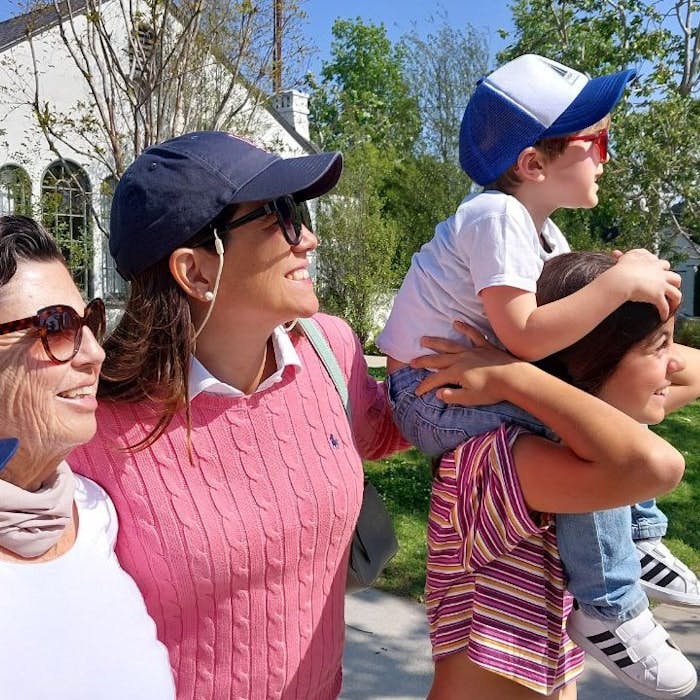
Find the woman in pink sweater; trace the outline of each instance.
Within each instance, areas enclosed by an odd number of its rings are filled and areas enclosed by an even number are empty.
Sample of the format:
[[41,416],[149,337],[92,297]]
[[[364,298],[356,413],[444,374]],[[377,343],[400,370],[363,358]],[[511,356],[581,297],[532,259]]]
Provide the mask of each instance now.
[[344,632],[344,597],[349,546],[363,495],[362,458],[375,459],[406,446],[394,426],[381,384],[369,377],[359,341],[344,322],[322,314],[315,317],[336,355],[348,385],[352,414],[351,426],[335,387],[304,334],[284,326],[289,320],[317,313],[318,304],[309,275],[307,255],[318,241],[301,220],[300,202],[326,193],[337,181],[343,164],[337,152],[285,160],[223,132],[186,134],[148,149],[129,167],[116,188],[111,215],[110,250],[121,274],[132,282],[125,314],[107,342],[96,439],[72,455],[73,468],[103,484],[115,502],[121,525],[117,549],[122,564],[138,584],[169,652],[179,699],[220,700],[227,698],[327,700],[339,696]]
[[[340,154],[329,153],[284,160],[224,132],[187,134],[146,150],[126,171],[115,190],[110,223],[110,250],[122,275],[132,282],[125,313],[105,345],[96,438],[70,456],[73,467],[106,487],[116,506],[121,524],[117,550],[122,565],[138,583],[162,640],[168,648],[179,700],[332,700],[340,694],[344,623],[344,598],[349,547],[363,494],[362,458],[374,459],[406,446],[393,423],[382,384],[369,377],[359,341],[343,321],[321,314],[309,276],[307,255],[319,242],[302,220],[300,202],[324,194],[335,185],[342,167]],[[307,338],[286,322],[314,315],[337,358],[349,389],[352,419],[350,425],[338,392]],[[563,383],[545,374],[531,391],[543,397],[542,382]],[[492,377],[501,375],[498,366],[484,372]]]

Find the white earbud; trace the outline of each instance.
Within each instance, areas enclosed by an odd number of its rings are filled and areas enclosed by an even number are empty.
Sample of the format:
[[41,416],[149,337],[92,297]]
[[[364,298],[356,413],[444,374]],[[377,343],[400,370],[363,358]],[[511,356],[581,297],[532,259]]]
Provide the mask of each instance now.
[[218,290],[224,262],[224,246],[216,229],[214,229],[215,247],[218,258],[218,266],[213,291],[207,290],[203,295],[203,299],[210,304],[203,320],[196,330],[194,335],[195,339],[199,336],[211,316],[214,306],[214,304]]

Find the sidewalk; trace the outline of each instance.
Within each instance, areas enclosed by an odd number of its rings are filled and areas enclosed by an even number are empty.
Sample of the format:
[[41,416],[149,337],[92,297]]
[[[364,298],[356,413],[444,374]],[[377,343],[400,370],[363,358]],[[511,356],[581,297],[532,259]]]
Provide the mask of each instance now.
[[[426,620],[421,605],[411,600],[370,589],[346,596],[346,649],[344,657],[344,678],[342,700],[419,700],[425,698],[431,682],[432,667]],[[700,610],[676,608],[659,604],[654,610],[656,617],[696,667],[700,670]],[[638,700],[643,697],[626,688],[596,661],[588,659],[585,672],[579,682],[578,700]],[[690,700],[700,700],[700,686],[686,698]]]

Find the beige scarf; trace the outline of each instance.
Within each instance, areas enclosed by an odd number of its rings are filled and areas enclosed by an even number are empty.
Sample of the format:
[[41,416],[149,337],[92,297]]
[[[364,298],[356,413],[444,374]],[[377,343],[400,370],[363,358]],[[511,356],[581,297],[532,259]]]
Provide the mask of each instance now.
[[44,554],[59,540],[72,517],[72,510],[75,487],[75,481],[72,471],[66,462],[62,462],[58,467],[54,476],[45,482],[37,491],[31,492],[18,487],[4,480],[0,480],[0,546],[24,558],[32,558]]

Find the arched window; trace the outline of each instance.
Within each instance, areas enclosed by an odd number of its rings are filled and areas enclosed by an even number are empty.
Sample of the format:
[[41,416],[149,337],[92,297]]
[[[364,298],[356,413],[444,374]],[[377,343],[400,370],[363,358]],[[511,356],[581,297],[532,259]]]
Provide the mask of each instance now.
[[100,222],[103,230],[102,245],[102,272],[103,294],[105,300],[126,298],[127,284],[118,273],[113,259],[109,251],[108,238],[112,200],[117,181],[111,176],[103,180],[100,189]]
[[0,167],[0,215],[15,214],[31,215],[31,181],[25,170],[19,166],[7,164]]
[[53,163],[47,170],[42,182],[41,206],[43,223],[55,236],[66,258],[78,286],[88,295],[92,293],[92,281],[91,260],[92,250],[90,230],[90,187],[89,180],[84,170],[75,164],[64,160]]

